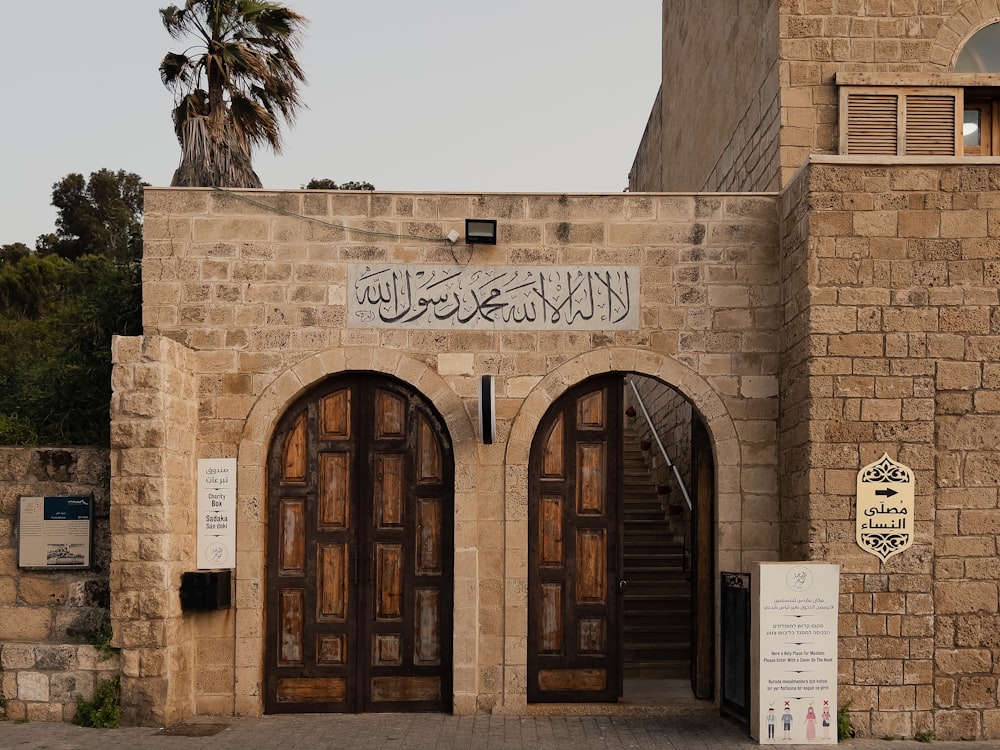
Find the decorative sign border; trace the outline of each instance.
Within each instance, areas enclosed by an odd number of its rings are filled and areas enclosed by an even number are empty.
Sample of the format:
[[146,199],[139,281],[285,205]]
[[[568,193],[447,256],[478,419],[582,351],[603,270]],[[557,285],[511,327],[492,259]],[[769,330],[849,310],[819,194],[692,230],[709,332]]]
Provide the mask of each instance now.
[[484,330],[640,330],[640,274],[637,266],[573,266],[541,267],[519,266],[454,266],[423,264],[348,264],[348,328]]
[[862,468],[857,477],[856,543],[865,551],[877,556],[883,562],[909,548],[914,542],[915,485],[913,472],[910,468],[891,459],[886,453],[882,458]]
[[19,498],[18,542],[18,567],[49,570],[85,569],[91,567],[92,547],[92,520],[93,496],[23,496]]

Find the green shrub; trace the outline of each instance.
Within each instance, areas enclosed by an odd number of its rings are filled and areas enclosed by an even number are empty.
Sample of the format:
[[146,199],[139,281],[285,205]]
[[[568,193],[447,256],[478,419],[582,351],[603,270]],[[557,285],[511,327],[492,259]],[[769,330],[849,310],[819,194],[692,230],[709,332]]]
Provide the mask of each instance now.
[[849,710],[853,702],[849,700],[846,704],[839,708],[837,712],[837,726],[838,740],[841,741],[852,738],[856,735],[850,719]]
[[78,698],[76,714],[73,719],[73,723],[80,726],[96,728],[119,728],[121,720],[121,697],[120,678],[116,676],[111,679],[102,683],[98,688],[92,701],[88,701]]

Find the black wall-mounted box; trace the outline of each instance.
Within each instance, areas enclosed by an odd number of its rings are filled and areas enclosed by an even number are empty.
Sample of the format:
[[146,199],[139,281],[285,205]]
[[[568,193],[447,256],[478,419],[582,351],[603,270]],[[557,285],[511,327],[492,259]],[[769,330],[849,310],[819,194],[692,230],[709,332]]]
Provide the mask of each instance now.
[[232,597],[231,593],[232,579],[231,570],[214,571],[186,572],[182,574],[180,592],[182,611],[211,611],[231,608]]

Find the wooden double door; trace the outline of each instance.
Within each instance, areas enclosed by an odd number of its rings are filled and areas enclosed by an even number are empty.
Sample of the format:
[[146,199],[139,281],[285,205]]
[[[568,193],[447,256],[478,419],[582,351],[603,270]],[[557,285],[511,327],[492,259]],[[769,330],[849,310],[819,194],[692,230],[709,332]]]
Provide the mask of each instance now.
[[268,535],[266,595],[265,712],[451,711],[452,701],[452,661],[454,460],[443,423],[427,401],[403,383],[375,373],[356,373],[332,378],[294,404],[280,420],[268,454]]
[[530,702],[563,701],[615,701],[622,693],[623,660],[622,591],[623,549],[620,523],[623,377],[618,373],[588,380],[564,394],[549,410],[539,425],[532,447],[529,470],[529,604],[527,697]]

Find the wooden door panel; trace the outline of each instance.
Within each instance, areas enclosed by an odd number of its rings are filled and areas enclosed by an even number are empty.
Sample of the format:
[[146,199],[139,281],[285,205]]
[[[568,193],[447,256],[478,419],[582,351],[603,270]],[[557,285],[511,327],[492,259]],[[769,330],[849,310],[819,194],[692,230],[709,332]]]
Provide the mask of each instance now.
[[348,616],[350,577],[350,556],[348,544],[344,542],[323,542],[317,544],[316,587],[316,597],[317,605],[316,622],[345,622]]
[[442,574],[442,532],[443,518],[441,502],[438,498],[421,498],[418,500],[415,573],[419,576],[438,575]]
[[582,430],[603,430],[606,426],[605,392],[601,390],[596,390],[579,397],[577,401],[577,429]]
[[375,619],[383,621],[387,620],[394,621],[401,619],[403,599],[403,573],[404,559],[403,546],[398,544],[375,543],[375,564],[374,593],[376,598]]
[[563,693],[572,692],[592,693],[606,690],[608,685],[606,669],[543,669],[538,672],[538,684],[540,689],[544,691]]
[[419,420],[417,448],[417,464],[418,468],[417,481],[422,484],[440,484],[442,480],[442,462],[441,447],[433,432],[432,428],[425,418],[421,416]]
[[346,665],[347,653],[347,635],[342,633],[340,634],[329,634],[317,636],[317,663],[321,665],[334,666],[342,666]]
[[563,608],[564,603],[562,583],[543,583],[540,587],[539,628],[539,652],[545,654],[563,654],[564,627]]
[[368,374],[336,377],[292,406],[277,426],[268,461],[269,518],[265,708],[266,712],[397,710],[451,710],[454,461],[442,422],[420,396],[393,380]]
[[318,527],[320,531],[325,531],[349,528],[350,522],[351,456],[349,451],[337,451],[319,453],[319,470]]
[[293,665],[300,665],[303,661],[303,652],[304,608],[305,594],[303,589],[283,588],[280,593],[279,604],[280,631],[279,662],[282,666]]
[[375,504],[376,524],[380,529],[393,528],[400,528],[403,523],[404,501],[404,474],[405,456],[400,454],[376,453],[375,458]]
[[414,665],[435,665],[440,663],[441,637],[441,592],[435,588],[418,588],[415,593],[415,612]]
[[384,389],[377,389],[375,400],[375,439],[404,438],[406,404],[402,397]]
[[529,470],[529,580],[528,701],[614,701],[620,696],[622,669],[621,597],[618,588],[622,568],[620,515],[621,489],[621,406],[623,385],[621,376],[611,375],[589,380],[561,397],[542,419],[532,446]]
[[286,704],[335,703],[345,701],[347,694],[347,681],[342,678],[283,678],[278,680],[277,691],[277,702]]
[[561,479],[565,477],[564,434],[565,427],[562,413],[558,414],[543,441],[541,451],[542,477],[546,479]]
[[604,605],[608,599],[608,576],[607,529],[578,529],[576,536],[576,603],[580,605]]
[[549,567],[558,567],[564,565],[563,548],[563,500],[561,496],[555,495],[543,495],[539,501],[539,519],[538,523],[539,533],[539,565]]
[[304,575],[306,550],[305,537],[306,510],[304,501],[299,499],[282,499],[280,503],[279,518],[280,518],[278,576],[300,577]]
[[440,701],[442,694],[442,680],[438,677],[376,677],[371,680],[371,690],[373,701],[385,703],[394,703],[404,704],[418,702],[433,702]]
[[606,444],[601,443],[578,443],[577,448],[577,515],[604,515],[607,487]]
[[577,649],[578,653],[599,656],[607,654],[607,625],[604,618],[581,618],[578,624],[578,638]]
[[307,424],[306,415],[302,414],[288,433],[283,446],[282,469],[282,481],[286,483],[301,483],[305,482],[307,461],[306,450],[306,432]]
[[325,441],[346,441],[351,439],[351,389],[343,388],[322,398],[320,402],[320,438]]

